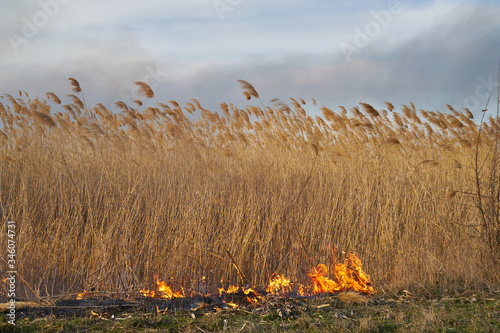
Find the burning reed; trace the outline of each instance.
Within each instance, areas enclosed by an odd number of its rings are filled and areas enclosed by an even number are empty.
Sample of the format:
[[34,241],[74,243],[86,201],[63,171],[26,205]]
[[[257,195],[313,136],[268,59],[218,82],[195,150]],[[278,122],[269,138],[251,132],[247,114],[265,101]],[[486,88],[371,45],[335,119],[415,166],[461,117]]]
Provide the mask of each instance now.
[[[275,108],[250,106],[242,110],[224,102],[218,112],[206,110],[195,99],[183,106],[175,101],[147,106],[151,101],[136,101],[135,105],[120,104],[121,114],[113,113],[100,104],[90,109],[76,94],[64,99],[48,92],[49,101],[6,95],[0,104],[0,171],[1,175],[0,212],[2,219],[16,220],[20,229],[17,236],[20,283],[19,293],[30,297],[93,290],[137,293],[140,289],[151,296],[151,278],[156,275],[172,278],[167,285],[172,295],[207,294],[232,285],[266,289],[270,278],[280,276],[285,280],[274,282],[284,293],[293,284],[311,285],[318,290],[352,290],[353,283],[343,283],[341,276],[352,276],[371,293],[373,287],[352,264],[333,262],[329,246],[358,253],[375,289],[396,290],[402,288],[416,292],[472,291],[499,284],[498,261],[485,239],[480,216],[471,196],[472,162],[479,146],[479,159],[488,158],[487,149],[497,134],[498,120],[489,119],[481,132],[468,114],[454,110],[454,115],[430,111],[417,111],[413,105],[398,112],[387,102],[388,110],[377,110],[368,104],[337,112],[323,107],[315,116],[306,100],[292,100],[289,106],[281,100]],[[240,81],[247,96],[261,100],[253,85]],[[136,83],[146,99],[156,97],[150,87]],[[79,83],[72,79],[73,92],[84,98]],[[2,233],[0,245],[6,249],[7,237]],[[6,271],[5,262],[0,262],[1,271]],[[334,256],[344,258],[339,250]]]

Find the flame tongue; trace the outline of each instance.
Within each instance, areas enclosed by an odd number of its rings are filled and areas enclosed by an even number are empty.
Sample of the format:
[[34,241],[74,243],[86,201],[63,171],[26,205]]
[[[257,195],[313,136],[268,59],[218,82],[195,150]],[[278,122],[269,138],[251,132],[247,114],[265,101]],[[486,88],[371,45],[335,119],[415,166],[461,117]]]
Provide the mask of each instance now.
[[333,293],[342,291],[351,290],[370,295],[374,293],[375,291],[371,285],[369,276],[365,274],[361,267],[361,261],[354,253],[348,253],[345,262],[336,265],[333,274],[335,276],[336,282],[328,277],[328,270],[326,266],[322,264],[320,264],[307,273],[312,282],[314,294],[326,293],[327,292]]
[[76,299],[77,300],[83,300],[85,296],[86,298],[87,294],[87,291],[85,290],[84,289],[83,293],[78,293]]
[[163,281],[159,280],[159,278],[156,274],[154,277],[155,281],[156,279],[157,288],[157,292],[153,290],[152,291],[148,290],[140,290],[141,293],[146,297],[153,297],[158,296],[162,298],[170,299],[177,298],[181,298],[185,297],[183,288],[181,291],[173,292],[171,288]]
[[219,297],[220,296],[224,294],[233,294],[238,292],[240,288],[237,286],[231,285],[226,289],[222,288],[218,288],[219,293]]
[[284,275],[277,275],[269,281],[268,287],[266,288],[266,292],[275,295],[279,295],[286,294],[292,291],[291,283],[290,279],[284,277]]
[[241,292],[246,295],[255,294],[253,295],[258,295],[260,294],[251,288],[240,287],[232,285],[231,285],[226,289],[222,288],[218,288],[219,294],[219,296],[222,296],[224,294],[236,294]]
[[328,271],[326,266],[320,263],[317,267],[312,269],[312,271],[307,273],[313,284],[313,290],[314,294],[317,294],[329,292],[335,292],[343,290],[336,282],[332,280],[327,277]]

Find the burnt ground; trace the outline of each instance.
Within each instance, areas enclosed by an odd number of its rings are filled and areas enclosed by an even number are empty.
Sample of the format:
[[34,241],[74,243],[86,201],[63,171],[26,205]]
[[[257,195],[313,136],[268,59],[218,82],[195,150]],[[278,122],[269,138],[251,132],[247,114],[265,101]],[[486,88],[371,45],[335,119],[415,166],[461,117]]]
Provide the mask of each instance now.
[[[267,310],[266,306],[282,303],[284,307],[293,305],[297,306],[319,297],[315,296],[290,297],[269,295],[263,296],[253,293],[246,294],[241,291],[236,293],[226,294],[221,296],[211,295],[204,296],[200,295],[188,297],[170,299],[145,297],[129,297],[125,298],[102,295],[98,293],[87,293],[82,300],[77,300],[75,295],[65,296],[58,298],[46,298],[38,300],[22,301],[17,301],[16,312],[18,316],[32,319],[42,316],[54,316],[59,317],[70,316],[87,316],[90,311],[100,311],[109,315],[119,316],[123,313],[175,313],[180,311],[201,312],[217,312],[232,309],[248,310],[261,313]],[[323,295],[331,300],[336,299],[334,295]],[[0,303],[7,303],[8,299],[0,298]]]
[[[123,332],[154,331],[216,332],[220,331],[239,332],[297,331],[326,332],[330,331],[349,332],[406,332],[435,331],[458,332],[500,332],[500,293],[486,295],[469,295],[465,297],[418,298],[406,293],[399,295],[376,295],[370,298],[358,297],[354,294],[326,294],[306,297],[266,295],[251,305],[246,297],[253,296],[241,293],[219,296],[198,296],[175,299],[164,299],[140,297],[125,297],[97,294],[88,294],[86,299],[76,300],[76,295],[25,302],[17,301],[16,326],[10,325],[4,308],[0,308],[0,331],[64,332],[109,331]],[[3,304],[8,299],[0,299]]]

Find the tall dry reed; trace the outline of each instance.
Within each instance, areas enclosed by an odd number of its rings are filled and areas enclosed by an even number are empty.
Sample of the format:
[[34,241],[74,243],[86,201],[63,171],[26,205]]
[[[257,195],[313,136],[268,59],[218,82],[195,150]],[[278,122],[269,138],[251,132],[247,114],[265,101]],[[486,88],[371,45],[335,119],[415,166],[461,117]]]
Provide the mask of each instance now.
[[[101,104],[89,109],[74,94],[62,102],[54,93],[48,93],[51,103],[37,99],[7,97],[0,105],[1,130],[0,135],[0,216],[2,221],[15,220],[19,229],[16,238],[19,276],[23,279],[18,292],[33,297],[89,290],[135,292],[156,274],[191,291],[213,291],[223,283],[249,283],[255,286],[264,284],[273,273],[283,273],[302,283],[312,265],[329,262],[331,248],[358,253],[377,288],[387,290],[405,289],[423,293],[479,290],[499,285],[498,266],[484,242],[481,215],[473,204],[474,159],[488,160],[488,147],[497,135],[498,119],[488,119],[480,132],[469,110],[443,113],[416,109],[414,105],[404,106],[400,113],[388,102],[386,110],[377,110],[365,102],[349,111],[342,107],[336,112],[325,107],[315,114],[304,100],[292,100],[290,106],[278,100],[275,107],[249,107],[242,109],[223,102],[220,113],[205,110],[196,99],[182,107],[175,101],[149,108],[137,101],[138,110],[123,104],[121,114],[114,114]],[[241,80],[248,97],[259,97],[254,87]],[[145,98],[155,97],[149,87],[136,82]],[[78,81],[70,79],[74,93],[82,94]],[[6,249],[7,237],[4,231],[0,236],[0,248]],[[2,257],[0,268],[6,272],[6,261]]]

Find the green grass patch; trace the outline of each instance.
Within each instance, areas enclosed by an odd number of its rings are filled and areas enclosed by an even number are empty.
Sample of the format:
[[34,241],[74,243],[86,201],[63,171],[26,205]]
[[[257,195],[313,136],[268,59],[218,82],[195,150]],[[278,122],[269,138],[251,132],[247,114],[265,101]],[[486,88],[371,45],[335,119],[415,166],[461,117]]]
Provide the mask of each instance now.
[[5,315],[0,317],[0,331],[5,332],[21,331],[26,332],[76,332],[97,331],[120,332],[268,332],[280,331],[285,332],[411,332],[500,332],[500,297],[478,299],[450,299],[445,298],[438,300],[412,299],[374,299],[368,304],[344,304],[333,298],[328,298],[299,302],[277,302],[263,310],[257,306],[252,308],[228,309],[215,312],[207,309],[196,311],[183,311],[162,313],[148,312],[118,313],[110,316],[104,310],[96,311],[89,310],[87,315],[78,317],[74,316],[33,315],[22,319],[23,311],[19,311],[15,327],[9,324]]

